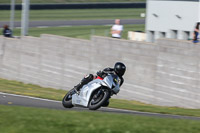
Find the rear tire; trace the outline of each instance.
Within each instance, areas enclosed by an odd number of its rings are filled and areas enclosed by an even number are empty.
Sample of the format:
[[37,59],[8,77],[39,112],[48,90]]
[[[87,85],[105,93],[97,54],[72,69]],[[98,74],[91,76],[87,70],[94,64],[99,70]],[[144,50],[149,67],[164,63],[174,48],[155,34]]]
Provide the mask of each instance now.
[[109,103],[109,99],[101,106],[106,107],[108,107]]
[[101,96],[96,97],[99,90],[94,92],[92,95],[91,99],[89,103],[88,108],[91,110],[95,110],[99,108],[103,105],[106,103],[104,102],[107,102],[110,97],[110,91],[107,89],[102,89],[103,92],[99,95]]
[[72,95],[75,93],[74,89],[73,89],[69,91],[64,97],[62,101],[62,103],[65,108],[72,108],[73,107],[72,100]]

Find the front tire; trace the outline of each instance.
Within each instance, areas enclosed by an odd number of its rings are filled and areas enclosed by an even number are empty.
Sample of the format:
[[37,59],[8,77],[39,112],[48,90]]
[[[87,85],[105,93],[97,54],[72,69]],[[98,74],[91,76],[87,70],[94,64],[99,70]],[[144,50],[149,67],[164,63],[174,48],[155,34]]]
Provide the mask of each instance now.
[[64,97],[62,101],[62,103],[65,108],[72,108],[73,107],[72,100],[72,95],[75,93],[74,89],[73,89],[69,91]]
[[[106,103],[104,102],[107,102],[110,97],[110,91],[107,89],[102,89],[102,90],[95,91],[92,95],[91,99],[89,103],[88,108],[91,110],[95,110],[99,108],[104,104]],[[97,96],[99,92],[100,91],[102,91],[100,95],[97,97]]]

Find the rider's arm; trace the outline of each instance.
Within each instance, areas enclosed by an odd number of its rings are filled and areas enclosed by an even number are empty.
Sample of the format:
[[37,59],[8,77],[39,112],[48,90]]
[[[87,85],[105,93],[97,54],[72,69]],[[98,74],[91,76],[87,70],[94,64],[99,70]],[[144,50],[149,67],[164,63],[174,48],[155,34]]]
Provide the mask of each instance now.
[[105,68],[103,71],[103,73],[110,74],[108,73],[113,73],[114,71],[114,69],[112,68]]
[[124,81],[123,77],[120,77],[120,81],[121,79],[120,84],[120,88],[124,82]]
[[97,72],[97,76],[99,76],[103,78],[106,76],[107,76],[107,74],[115,72],[114,71],[114,69],[112,68],[105,68],[104,70],[100,71]]

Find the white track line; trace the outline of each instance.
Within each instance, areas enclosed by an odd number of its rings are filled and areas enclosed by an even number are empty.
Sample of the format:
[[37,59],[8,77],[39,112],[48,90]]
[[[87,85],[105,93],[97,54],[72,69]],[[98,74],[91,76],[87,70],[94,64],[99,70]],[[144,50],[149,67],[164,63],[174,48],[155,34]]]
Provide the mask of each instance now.
[[[61,103],[61,101],[52,100],[40,98],[28,96],[21,95],[15,94],[6,93],[0,92],[0,94],[5,95],[19,97],[33,99],[46,101],[53,102]],[[131,112],[135,113],[134,112],[140,113],[144,113],[147,114],[145,113],[152,114],[158,114],[160,113],[155,113],[143,112],[137,111],[127,110],[114,108],[102,107],[102,109],[114,110],[119,111],[127,112]]]
[[[104,107],[101,108],[104,109],[113,110],[127,112],[131,113],[129,112],[142,114],[157,115],[169,116],[184,117],[191,117],[200,118],[200,117],[190,116],[175,115],[171,114],[163,114],[159,113],[145,112],[138,111],[128,110],[114,108]],[[13,94],[0,92],[0,94],[5,95],[19,97],[27,98],[46,101],[52,102],[61,103],[61,101],[51,100],[47,99],[39,98],[28,96]]]
[[120,111],[127,112],[131,113],[129,112],[136,113],[144,114],[148,114],[152,115],[150,114],[161,115],[165,115],[176,116],[180,116],[180,115],[166,114],[157,113],[149,112],[144,112],[131,110],[127,110],[115,108],[103,107],[101,108],[106,108],[106,109]]
[[[16,94],[12,94],[8,93],[0,92],[0,94],[5,95],[19,97],[33,99],[46,101],[53,102],[61,103],[61,101],[52,100],[41,98],[34,97],[21,95]],[[104,109],[112,110],[121,111],[127,112],[131,112],[135,113],[133,112],[142,113],[147,113],[149,112],[143,112],[137,111],[127,110],[114,108],[104,107],[101,108]],[[150,114],[158,114],[160,113],[148,113]]]
[[40,98],[28,96],[21,95],[13,94],[6,93],[0,92],[0,94],[5,95],[11,96],[20,97],[32,99],[41,100],[45,101],[54,102],[61,103],[61,101],[52,100]]
[[144,112],[131,110],[127,110],[114,108],[102,107],[102,109],[107,109],[113,111],[121,111],[129,113],[138,114],[149,115],[149,116],[153,115],[154,116],[163,116],[170,117],[181,118],[185,119],[183,118],[188,119],[193,118],[200,119],[200,117],[194,116],[187,116],[181,115],[167,114],[158,113],[148,112]]

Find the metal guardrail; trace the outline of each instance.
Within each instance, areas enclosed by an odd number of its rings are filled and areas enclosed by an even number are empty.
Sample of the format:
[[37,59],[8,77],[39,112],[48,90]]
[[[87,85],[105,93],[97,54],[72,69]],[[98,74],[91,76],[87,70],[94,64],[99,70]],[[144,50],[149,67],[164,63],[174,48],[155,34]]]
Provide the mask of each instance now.
[[[94,9],[117,8],[146,8],[146,3],[82,3],[80,4],[31,4],[30,7],[31,10],[50,9]],[[0,10],[10,10],[10,4],[0,4]],[[20,10],[22,9],[22,5],[20,4],[16,4],[15,7],[16,10]]]

